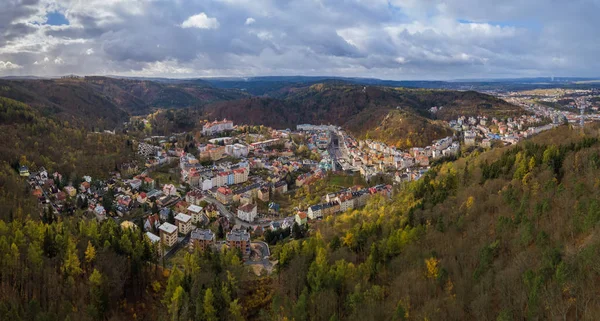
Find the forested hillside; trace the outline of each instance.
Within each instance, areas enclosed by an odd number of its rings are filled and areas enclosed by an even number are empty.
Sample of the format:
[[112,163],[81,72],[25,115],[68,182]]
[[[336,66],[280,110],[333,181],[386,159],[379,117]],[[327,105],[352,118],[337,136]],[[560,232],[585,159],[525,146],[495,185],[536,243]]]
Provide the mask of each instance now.
[[[155,261],[152,250],[137,232],[124,232],[110,220],[100,225],[77,218],[53,218],[40,222],[33,213],[4,207],[3,220],[0,224],[0,288],[0,319],[89,320],[127,320],[131,319],[162,320],[282,320],[487,320],[560,319],[594,320],[599,313],[600,241],[598,235],[600,210],[597,178],[600,174],[600,130],[596,124],[582,131],[562,126],[516,146],[494,150],[436,166],[419,181],[408,183],[389,201],[374,197],[365,208],[327,217],[315,226],[307,239],[287,240],[273,249],[272,257],[279,262],[274,275],[258,277],[246,272],[235,252],[186,255],[185,264],[168,272],[147,262]],[[28,119],[27,111],[10,113],[14,119]],[[12,197],[27,201],[16,189]]]
[[[261,124],[278,128],[292,128],[299,123],[333,124],[343,126],[358,138],[370,137],[402,148],[428,145],[432,140],[450,136],[451,132],[445,125],[434,120],[449,120],[456,119],[460,116],[483,116],[503,118],[519,116],[524,113],[522,109],[495,97],[471,91],[464,92],[454,91],[394,88],[352,85],[331,81],[300,87],[296,86],[283,88],[277,93],[276,98],[268,97],[256,97],[238,100],[220,102],[206,106],[204,110],[205,117],[212,119],[228,118],[240,123],[257,125]],[[433,114],[428,111],[432,106],[444,106],[440,112]]]
[[16,170],[20,164],[35,169],[42,165],[51,173],[58,171],[68,179],[89,175],[100,178],[105,177],[120,164],[133,159],[134,153],[131,143],[126,136],[118,133],[114,135],[108,134],[93,133],[84,128],[73,127],[67,121],[59,122],[42,115],[35,109],[25,104],[6,98],[0,97],[0,130],[3,134],[0,143],[0,197],[0,218],[8,218],[9,210],[15,212],[21,209],[32,214],[37,213],[37,201],[29,197],[29,192],[25,190],[23,182],[18,182]]
[[409,184],[395,196],[392,203],[372,201],[365,209],[326,218],[310,241],[293,241],[284,246],[279,255],[280,262],[279,287],[274,300],[283,306],[275,312],[297,320],[329,320],[333,318],[348,320],[495,320],[554,319],[594,320],[600,312],[599,289],[600,239],[598,235],[600,212],[597,177],[600,173],[599,127],[587,128],[585,136],[564,126],[515,147],[501,149],[438,166],[419,181]]
[[182,81],[165,83],[140,80],[121,79],[104,77],[86,77],[82,78],[17,80],[0,80],[0,97],[10,98],[27,104],[40,111],[43,115],[81,127],[107,129],[113,129],[129,119],[129,115],[141,115],[150,113],[157,109],[184,108],[198,108],[217,101],[238,99],[248,96],[240,91],[232,90],[216,89],[203,82],[195,81]]

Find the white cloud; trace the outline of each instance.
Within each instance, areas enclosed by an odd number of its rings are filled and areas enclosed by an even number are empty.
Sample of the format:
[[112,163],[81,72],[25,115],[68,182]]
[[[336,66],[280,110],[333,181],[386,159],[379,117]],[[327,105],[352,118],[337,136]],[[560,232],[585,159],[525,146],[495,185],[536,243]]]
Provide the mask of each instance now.
[[[113,0],[31,0],[32,6],[23,6],[20,1],[10,1],[0,11],[0,60],[21,66],[20,73],[54,75],[67,73],[86,74],[140,73],[157,76],[228,75],[318,75],[360,76],[396,79],[451,79],[457,77],[488,77],[529,76],[551,74],[597,77],[600,70],[597,54],[600,50],[600,22],[594,14],[600,10],[600,3],[587,0],[557,1],[544,0],[488,2],[475,0],[312,0],[203,0],[199,1]],[[59,26],[43,25],[48,13],[54,11],[64,14],[71,24]],[[196,28],[213,31],[199,34],[186,28]]]
[[9,70],[20,69],[23,67],[21,66],[13,63],[9,61],[0,61],[0,70]]
[[203,12],[202,13],[191,16],[184,21],[181,25],[182,28],[189,28],[210,29],[216,29],[219,27],[219,23],[217,19],[209,17]]

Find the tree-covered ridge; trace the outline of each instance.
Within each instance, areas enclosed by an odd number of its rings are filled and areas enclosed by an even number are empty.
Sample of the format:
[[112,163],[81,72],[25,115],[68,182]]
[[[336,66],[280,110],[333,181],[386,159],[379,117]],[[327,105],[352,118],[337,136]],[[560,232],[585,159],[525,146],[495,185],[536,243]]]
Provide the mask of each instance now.
[[210,103],[218,101],[240,99],[248,95],[236,90],[217,89],[203,83],[190,81],[175,81],[171,83],[165,83],[143,80],[121,79],[102,77],[35,80],[0,80],[0,97],[6,97],[27,104],[45,115],[61,121],[67,121],[79,127],[107,129],[112,130],[128,120],[129,115],[142,115],[150,113],[157,109],[184,108],[198,108]]
[[[270,276],[255,276],[247,271],[236,251],[185,254],[184,261],[168,271],[162,269],[153,255],[152,248],[138,230],[124,230],[110,219],[101,224],[76,218],[57,218],[45,216],[43,223],[27,217],[27,211],[17,208],[0,223],[0,319],[83,320],[128,320],[132,319],[163,320],[437,320],[594,319],[600,312],[598,297],[600,239],[597,232],[600,219],[599,191],[600,157],[599,126],[591,125],[583,131],[563,126],[515,146],[472,154],[455,162],[437,165],[420,179],[397,189],[390,202],[376,196],[363,208],[328,217],[312,226],[308,238],[285,240],[273,248],[272,258],[278,260],[277,270]],[[24,199],[15,183],[10,197]]]
[[59,122],[44,116],[34,108],[11,99],[0,97],[0,130],[3,134],[0,143],[0,219],[5,219],[19,211],[33,215],[38,212],[37,201],[30,196],[30,192],[25,187],[25,183],[18,179],[17,168],[22,165],[27,166],[33,171],[42,166],[51,174],[57,171],[62,174],[63,182],[55,181],[59,185],[72,181],[86,175],[99,178],[107,177],[109,173],[122,163],[136,160],[132,144],[124,134],[103,134],[90,132],[83,128],[74,127],[67,122]]
[[285,245],[279,255],[280,262],[279,289],[274,300],[282,306],[277,312],[295,320],[398,320],[539,319],[559,318],[592,320],[599,313],[598,286],[600,270],[596,269],[600,244],[597,232],[600,215],[597,187],[600,170],[600,147],[597,128],[588,129],[582,138],[577,131],[562,127],[556,131],[540,136],[532,142],[443,165],[397,194],[392,203],[371,202],[366,208],[326,219],[318,228],[318,235],[307,241],[294,241]]
[[[483,116],[504,118],[522,115],[524,111],[520,108],[495,97],[471,91],[464,92],[443,90],[432,90],[363,86],[334,83],[319,83],[308,86],[295,87],[275,98],[269,97],[255,97],[238,100],[220,102],[208,105],[204,109],[204,117],[211,119],[227,118],[239,123],[270,126],[277,128],[291,128],[300,123],[331,124],[342,126],[351,132],[356,137],[364,138],[368,136],[398,147],[425,146],[433,140],[447,136],[450,132],[447,126],[436,120],[449,120],[464,116]],[[429,109],[435,106],[445,106],[437,114],[431,114]]]
[[5,97],[0,97],[0,124],[11,124],[25,122],[30,122],[34,120],[35,116],[35,111],[25,104],[16,101]]

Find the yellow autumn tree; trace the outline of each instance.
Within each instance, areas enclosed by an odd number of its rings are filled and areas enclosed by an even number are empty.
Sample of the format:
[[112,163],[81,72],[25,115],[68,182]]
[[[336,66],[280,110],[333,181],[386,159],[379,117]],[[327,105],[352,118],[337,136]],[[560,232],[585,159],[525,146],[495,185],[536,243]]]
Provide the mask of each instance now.
[[96,251],[94,247],[89,240],[88,243],[85,253],[85,259],[86,263],[90,264],[91,263],[95,260],[96,255]]
[[436,258],[432,257],[430,258],[425,260],[426,266],[426,277],[429,279],[436,279],[439,275],[439,264],[440,260]]

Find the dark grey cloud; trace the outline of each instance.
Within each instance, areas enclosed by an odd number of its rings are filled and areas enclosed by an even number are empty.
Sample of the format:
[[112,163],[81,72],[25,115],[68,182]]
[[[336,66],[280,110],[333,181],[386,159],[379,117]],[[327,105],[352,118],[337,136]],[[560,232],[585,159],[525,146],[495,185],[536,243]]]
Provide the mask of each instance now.
[[[403,79],[419,79],[556,75],[600,76],[600,62],[597,58],[600,48],[600,21],[595,17],[600,10],[600,2],[592,0],[530,0],[481,1],[477,0],[191,0],[186,1],[156,0],[124,1],[80,0],[8,0],[0,12],[0,75],[11,74],[59,75],[64,73],[145,75],[175,77],[244,75],[274,75],[289,74],[361,76]],[[62,13],[71,24],[63,26],[50,26],[43,24],[46,13],[55,11]],[[184,21],[198,14],[201,19],[183,26]]]

